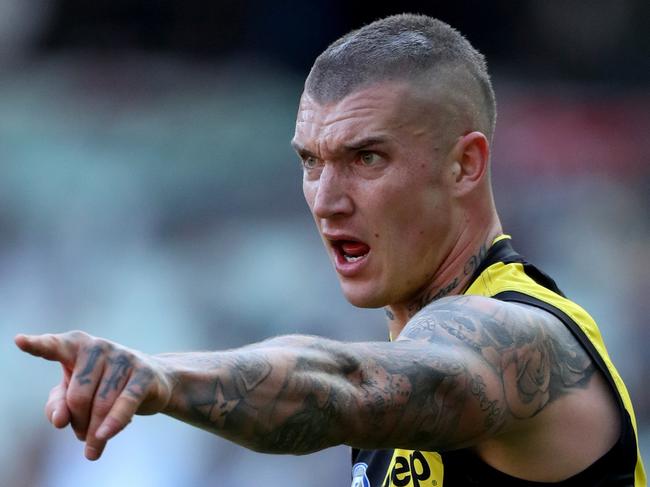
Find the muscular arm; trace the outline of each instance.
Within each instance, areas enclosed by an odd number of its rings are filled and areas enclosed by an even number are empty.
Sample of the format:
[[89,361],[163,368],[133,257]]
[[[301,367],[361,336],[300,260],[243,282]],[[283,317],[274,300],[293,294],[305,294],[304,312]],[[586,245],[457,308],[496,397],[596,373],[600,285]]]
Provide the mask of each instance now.
[[211,371],[201,371],[191,356],[165,356],[165,360],[176,363],[172,366],[177,379],[175,392],[166,413],[209,430],[256,450],[277,453],[306,453],[342,443],[363,447],[387,447],[396,443],[431,442],[424,428],[442,434],[445,427],[454,420],[441,421],[443,407],[450,407],[458,387],[456,381],[464,372],[463,366],[448,351],[435,351],[416,342],[380,343],[343,343],[315,337],[293,336],[278,338],[239,350],[202,355],[203,362]]
[[[365,448],[399,447],[428,450],[457,448],[507,430],[514,422],[535,416],[550,402],[577,387],[585,386],[594,370],[587,356],[559,320],[538,309],[477,297],[456,297],[437,300],[415,316],[394,343],[343,343],[315,337],[296,336],[282,337],[232,351],[146,356],[94,338],[79,346],[75,360],[62,361],[68,369],[68,384],[48,402],[50,410],[58,410],[67,403],[73,428],[101,451],[106,440],[123,428],[135,413],[163,412],[256,450],[279,453],[305,453],[342,443]],[[79,413],[81,402],[70,398],[86,397],[86,412]],[[24,340],[20,347],[42,356]],[[100,424],[106,426],[105,431],[96,431]]]
[[342,343],[314,337],[282,337],[236,351],[202,355],[211,372],[207,374],[198,371],[191,356],[167,356],[167,360],[177,360],[177,390],[168,413],[261,451],[303,453],[342,443],[360,447],[376,448],[400,446],[415,449],[447,449],[469,444],[506,429],[512,422],[534,416],[550,402],[577,387],[585,386],[593,372],[590,360],[565,327],[548,313],[526,306],[473,297],[456,297],[437,301],[414,317],[395,343]]

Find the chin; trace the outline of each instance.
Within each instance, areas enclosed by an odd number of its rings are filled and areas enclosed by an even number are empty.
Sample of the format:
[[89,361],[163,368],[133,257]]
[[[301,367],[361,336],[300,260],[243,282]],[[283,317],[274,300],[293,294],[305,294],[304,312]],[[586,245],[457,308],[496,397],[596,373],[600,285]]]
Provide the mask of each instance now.
[[341,288],[345,297],[353,306],[361,308],[380,308],[389,304],[383,295],[376,290],[367,289],[367,287],[357,284],[341,282]]

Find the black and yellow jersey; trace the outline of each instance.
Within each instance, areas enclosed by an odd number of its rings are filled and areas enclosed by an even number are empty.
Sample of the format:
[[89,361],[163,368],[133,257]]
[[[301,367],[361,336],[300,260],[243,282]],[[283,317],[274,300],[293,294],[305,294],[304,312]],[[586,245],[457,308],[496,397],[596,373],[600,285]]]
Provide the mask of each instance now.
[[495,240],[464,294],[485,296],[501,300],[528,304],[548,311],[564,323],[588,353],[595,366],[601,371],[615,393],[622,422],[621,434],[615,445],[603,456],[585,470],[562,482],[549,484],[522,480],[503,473],[486,464],[470,448],[446,452],[429,452],[398,449],[388,450],[352,450],[352,487],[426,487],[495,486],[506,487],[539,486],[624,486],[645,487],[646,481],[644,469],[637,445],[636,421],[628,392],[610,359],[596,324],[586,311],[566,298],[551,278],[527,262],[513,250],[510,244],[510,237],[503,235]]

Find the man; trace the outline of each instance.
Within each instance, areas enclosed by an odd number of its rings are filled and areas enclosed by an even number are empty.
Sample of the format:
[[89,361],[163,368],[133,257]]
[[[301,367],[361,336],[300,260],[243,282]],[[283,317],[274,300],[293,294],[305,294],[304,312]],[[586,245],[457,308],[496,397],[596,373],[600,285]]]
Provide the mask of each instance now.
[[258,451],[301,454],[340,444],[353,446],[352,486],[530,485],[529,481],[567,485],[645,485],[645,475],[637,448],[635,420],[628,393],[609,359],[593,319],[582,309],[564,297],[551,279],[513,252],[495,211],[489,178],[489,151],[495,120],[495,100],[483,58],[454,28],[426,16],[400,15],[377,21],[336,41],[314,63],[301,98],[293,144],[303,162],[305,196],[348,301],[359,307],[386,307],[392,341],[383,343],[342,343],[310,336],[283,336],[230,351],[150,356],[80,332],[15,338],[20,349],[63,364],[64,380],[51,391],[45,413],[56,427],[70,426],[86,444],[86,457],[97,460],[108,441],[130,422],[134,414],[165,413]]

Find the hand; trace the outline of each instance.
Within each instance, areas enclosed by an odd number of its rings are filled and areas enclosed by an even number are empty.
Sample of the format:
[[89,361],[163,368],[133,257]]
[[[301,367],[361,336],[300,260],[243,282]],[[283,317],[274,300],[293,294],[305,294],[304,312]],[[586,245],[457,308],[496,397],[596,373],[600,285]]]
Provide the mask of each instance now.
[[48,360],[60,362],[63,368],[62,382],[51,390],[44,410],[48,419],[56,428],[65,428],[69,423],[79,439],[86,442],[85,455],[91,461],[100,457],[108,440],[117,434],[131,421],[134,414],[152,414],[162,411],[169,403],[172,390],[171,381],[161,361],[155,358],[100,338],[96,338],[78,330],[61,334],[50,334],[37,336],[19,335],[15,336],[15,343],[23,351]]

